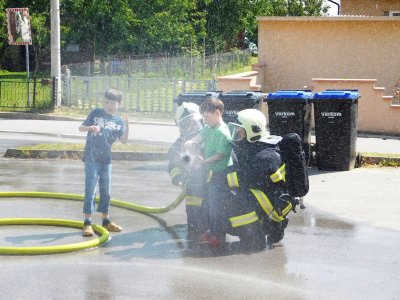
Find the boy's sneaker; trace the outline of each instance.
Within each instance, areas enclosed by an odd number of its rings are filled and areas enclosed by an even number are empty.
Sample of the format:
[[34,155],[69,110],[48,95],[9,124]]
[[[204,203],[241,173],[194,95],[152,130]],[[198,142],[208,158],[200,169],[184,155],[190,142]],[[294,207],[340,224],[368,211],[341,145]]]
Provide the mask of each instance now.
[[113,222],[111,222],[105,225],[101,225],[110,232],[120,232],[122,229],[122,227]]
[[94,235],[94,233],[93,229],[91,225],[88,225],[83,227],[83,233],[82,231],[83,236],[88,237],[90,237]]

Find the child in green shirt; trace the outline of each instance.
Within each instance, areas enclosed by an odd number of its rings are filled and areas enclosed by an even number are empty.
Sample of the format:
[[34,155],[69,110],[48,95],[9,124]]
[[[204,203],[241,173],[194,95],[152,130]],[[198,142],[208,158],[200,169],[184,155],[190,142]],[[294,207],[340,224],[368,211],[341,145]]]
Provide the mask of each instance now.
[[201,138],[204,145],[204,157],[199,159],[201,164],[205,165],[212,175],[209,184],[208,195],[209,207],[210,227],[209,232],[204,233],[201,238],[201,242],[207,242],[209,246],[215,247],[219,247],[223,245],[225,241],[224,202],[225,195],[228,195],[229,191],[227,188],[225,175],[224,171],[226,167],[232,165],[231,150],[231,136],[227,124],[225,124],[222,118],[224,109],[224,105],[222,101],[216,97],[212,97],[200,104],[200,111],[206,125],[202,130],[199,137]]

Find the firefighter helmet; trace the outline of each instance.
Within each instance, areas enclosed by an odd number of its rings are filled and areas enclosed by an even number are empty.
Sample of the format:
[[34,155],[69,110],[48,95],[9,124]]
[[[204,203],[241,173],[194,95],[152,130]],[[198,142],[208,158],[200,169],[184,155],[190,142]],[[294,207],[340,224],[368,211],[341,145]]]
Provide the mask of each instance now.
[[187,137],[193,137],[203,128],[203,124],[202,117],[200,113],[199,107],[196,103],[184,102],[177,108],[175,116],[175,121],[179,129],[182,136]]
[[230,125],[233,126],[232,139],[233,142],[242,140],[246,138],[248,142],[252,143],[258,141],[263,138],[267,137],[266,124],[266,119],[263,113],[256,109],[246,109],[237,113],[237,119],[235,122],[231,122]]

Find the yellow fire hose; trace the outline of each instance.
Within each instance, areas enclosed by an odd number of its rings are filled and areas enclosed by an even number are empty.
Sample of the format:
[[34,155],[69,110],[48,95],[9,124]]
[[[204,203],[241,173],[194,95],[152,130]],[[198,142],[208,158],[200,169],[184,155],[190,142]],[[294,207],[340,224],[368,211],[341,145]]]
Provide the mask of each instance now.
[[[70,252],[95,247],[105,243],[109,238],[109,233],[107,230],[100,226],[93,224],[93,230],[100,235],[96,238],[88,241],[77,243],[64,245],[48,246],[22,247],[0,247],[0,255],[26,255],[49,254]],[[83,222],[79,221],[56,219],[19,218],[7,218],[5,219],[0,219],[0,225],[37,225],[58,226],[76,228],[83,228]],[[151,207],[123,201],[119,200],[111,199],[110,205],[142,213],[151,213],[156,214],[168,212],[177,207],[184,199],[186,195],[184,189],[173,202],[163,207]],[[47,192],[0,192],[0,198],[43,198],[69,200],[83,201],[84,195]],[[96,198],[96,202],[98,202],[99,198]]]

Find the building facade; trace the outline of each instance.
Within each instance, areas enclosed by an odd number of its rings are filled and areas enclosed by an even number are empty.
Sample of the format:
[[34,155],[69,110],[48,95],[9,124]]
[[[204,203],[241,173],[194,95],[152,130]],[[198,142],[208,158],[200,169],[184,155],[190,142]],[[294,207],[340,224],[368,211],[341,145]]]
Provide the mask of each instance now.
[[262,91],[266,93],[286,89],[310,89],[314,92],[319,92],[321,88],[355,88],[362,87],[363,93],[359,102],[359,130],[373,132],[400,133],[400,103],[393,100],[396,84],[400,79],[400,1],[394,0],[371,1],[341,0],[341,15],[333,17],[258,17],[258,64],[253,68],[259,72],[258,81]]
[[361,1],[357,0],[341,0],[341,15],[354,15],[377,16],[400,16],[400,1],[396,0],[365,0]]

